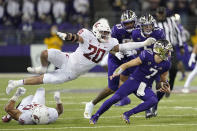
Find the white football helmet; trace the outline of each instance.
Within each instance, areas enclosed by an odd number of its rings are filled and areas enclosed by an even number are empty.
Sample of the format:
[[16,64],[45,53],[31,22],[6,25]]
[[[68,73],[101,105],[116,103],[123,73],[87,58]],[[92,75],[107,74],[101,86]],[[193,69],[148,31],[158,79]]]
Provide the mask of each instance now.
[[111,30],[107,19],[103,18],[99,20],[93,25],[92,31],[95,36],[99,41],[103,43],[107,43],[109,39],[111,36]]
[[49,115],[48,110],[46,106],[38,106],[34,107],[31,117],[33,122],[36,124],[48,124],[49,120]]

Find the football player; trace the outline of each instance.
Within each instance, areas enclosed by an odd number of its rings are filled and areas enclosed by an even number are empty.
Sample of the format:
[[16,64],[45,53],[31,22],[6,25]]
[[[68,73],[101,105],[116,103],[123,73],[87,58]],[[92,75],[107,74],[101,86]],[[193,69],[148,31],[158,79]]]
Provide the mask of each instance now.
[[[146,50],[142,51],[138,57],[122,65],[116,69],[112,76],[110,76],[110,80],[118,76],[125,70],[130,67],[137,66],[136,70],[132,73],[130,77],[116,92],[110,99],[106,100],[96,113],[92,116],[90,120],[90,124],[96,124],[96,123],[101,115],[106,111],[114,104],[124,97],[129,95],[129,94],[133,93],[139,98],[144,101],[144,102],[140,104],[134,108],[124,113],[123,113],[122,117],[123,119],[126,123],[130,123],[130,119],[129,121],[130,116],[146,110],[153,106],[153,105],[157,104],[158,100],[155,94],[154,93],[151,89],[153,82],[159,75],[161,79],[161,82],[167,83],[167,79],[168,71],[170,67],[170,59],[169,61],[170,54],[173,49],[172,50],[172,45],[166,40],[158,40],[154,45],[153,51],[149,50]],[[170,92],[170,89],[169,84],[166,84],[160,88],[160,91],[165,92]]]
[[[100,92],[98,96],[93,100],[87,103],[86,104],[84,114],[84,118],[90,119],[94,106],[102,100],[108,96],[112,94],[118,89],[119,83],[119,77],[117,77],[111,80],[110,79],[109,77],[112,75],[116,68],[120,66],[120,65],[133,59],[136,57],[136,51],[134,50],[130,51],[120,52],[113,53],[109,53],[108,62],[108,86]],[[119,43],[129,42],[132,41],[132,35],[131,37],[132,29],[133,31],[136,27],[137,19],[136,13],[131,10],[127,10],[123,12],[121,16],[121,23],[113,26],[111,35],[112,37],[117,39]],[[119,103],[116,104],[121,106],[126,105],[130,103],[130,99],[128,97],[124,97]],[[130,73],[131,73],[133,69],[129,69]]]
[[[194,78],[197,74],[197,63],[192,71],[189,75],[184,85],[184,88],[182,90],[183,93],[189,93],[189,88],[190,84]],[[197,54],[196,56],[197,52],[197,45],[194,45],[193,51],[190,57],[188,65],[189,65],[191,68],[192,64],[196,63],[197,59]]]
[[15,104],[19,97],[26,93],[26,89],[22,87],[19,87],[16,92],[14,96],[13,96],[5,107],[5,110],[9,115],[2,117],[2,121],[5,122],[9,122],[12,118],[19,122],[19,124],[25,125],[28,124],[47,124],[55,122],[59,116],[63,113],[63,106],[60,97],[60,92],[55,92],[54,94],[54,98],[57,104],[56,109],[54,108],[46,107],[45,104],[45,89],[43,88],[38,88],[34,96],[32,95],[25,97],[21,102],[17,108],[15,108]]
[[[85,29],[81,29],[77,34],[69,33],[65,33],[57,32],[57,35],[62,39],[67,41],[78,42],[79,46],[76,51],[70,54],[63,52],[59,50],[53,49],[44,50],[41,54],[41,66],[33,68],[29,67],[27,68],[28,72],[33,73],[41,74],[42,75],[27,78],[20,80],[10,80],[6,89],[6,93],[8,94],[16,87],[23,85],[27,85],[48,84],[56,84],[66,82],[75,79],[86,72],[87,72],[101,61],[104,55],[111,51],[116,51],[114,52],[130,50],[134,49],[153,44],[155,41],[155,39],[151,38],[143,42],[130,42],[123,44],[119,44],[117,39],[111,37],[111,30],[109,26],[108,22],[101,20],[94,23],[92,31]],[[58,69],[52,72],[46,72],[48,64],[48,61],[60,69]]]

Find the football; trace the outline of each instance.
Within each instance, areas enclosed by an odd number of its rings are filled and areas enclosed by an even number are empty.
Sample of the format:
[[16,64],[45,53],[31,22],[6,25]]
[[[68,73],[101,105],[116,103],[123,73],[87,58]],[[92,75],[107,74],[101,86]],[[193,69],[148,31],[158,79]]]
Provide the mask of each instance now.
[[159,82],[158,84],[157,82],[156,89],[158,90],[163,87],[168,88],[169,87],[169,83],[167,82]]

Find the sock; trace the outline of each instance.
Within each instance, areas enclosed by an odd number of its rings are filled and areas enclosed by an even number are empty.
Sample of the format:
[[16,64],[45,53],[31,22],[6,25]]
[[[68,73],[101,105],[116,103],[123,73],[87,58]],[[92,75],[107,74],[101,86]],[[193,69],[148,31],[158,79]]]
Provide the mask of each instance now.
[[146,110],[150,108],[158,102],[156,97],[152,96],[152,97],[140,104],[134,108],[124,113],[125,115],[130,117],[132,115]]
[[158,101],[160,101],[163,97],[165,93],[159,91],[158,90],[156,94],[157,94]]
[[100,117],[105,111],[106,111],[114,104],[120,100],[121,100],[122,97],[119,95],[116,94],[114,95],[109,99],[105,101],[96,113],[97,115],[98,113]]
[[13,81],[15,82],[17,86],[21,86],[24,85],[24,80],[17,80]]
[[41,70],[45,72],[47,71],[47,67],[43,66],[41,66]]

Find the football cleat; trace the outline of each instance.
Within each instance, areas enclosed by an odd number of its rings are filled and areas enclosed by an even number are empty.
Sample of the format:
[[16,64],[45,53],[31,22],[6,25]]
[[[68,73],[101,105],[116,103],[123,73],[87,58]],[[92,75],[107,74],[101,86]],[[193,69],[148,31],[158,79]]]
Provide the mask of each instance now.
[[29,73],[42,74],[46,73],[47,69],[48,68],[44,68],[40,66],[38,67],[28,67],[27,70]]
[[17,87],[17,85],[15,81],[13,80],[9,80],[8,83],[8,85],[6,89],[6,94],[10,94],[11,91],[16,87]]
[[100,115],[96,114],[94,116],[93,114],[89,121],[89,124],[96,124],[98,120],[99,116]]
[[129,97],[124,97],[124,98],[119,101],[119,102],[114,105],[116,106],[123,106],[127,105],[131,103],[131,101]]
[[122,114],[121,117],[123,121],[125,121],[126,124],[130,124],[130,120],[128,116],[124,114]]
[[153,117],[152,110],[154,108],[151,108],[145,111],[145,115],[146,119]]
[[84,114],[84,118],[89,119],[91,118],[91,115],[93,111],[94,106],[92,102],[87,102],[89,103],[86,103]]
[[157,109],[154,108],[156,107],[151,107],[151,108],[145,111],[145,115],[146,119],[149,118],[156,117],[157,115]]
[[2,117],[2,122],[7,123],[11,121],[12,119],[12,117],[8,114]]
[[157,109],[153,108],[152,112],[152,116],[155,117],[157,116]]

